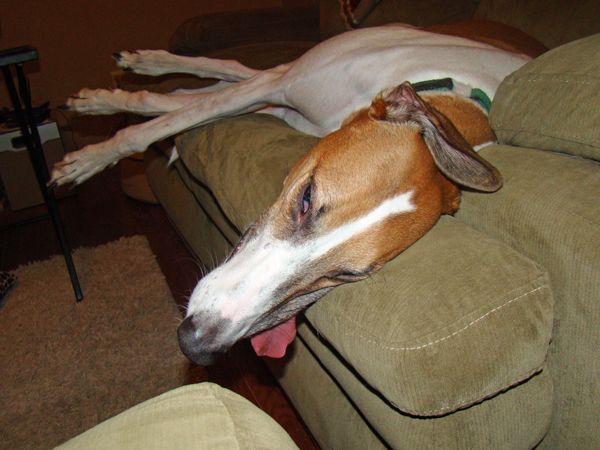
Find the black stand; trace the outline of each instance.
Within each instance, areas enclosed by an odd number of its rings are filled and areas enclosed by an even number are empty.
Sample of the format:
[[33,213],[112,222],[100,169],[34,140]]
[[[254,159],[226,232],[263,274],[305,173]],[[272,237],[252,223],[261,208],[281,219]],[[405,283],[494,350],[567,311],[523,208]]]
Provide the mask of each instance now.
[[[47,187],[49,175],[37,126],[34,119],[28,82],[23,70],[23,63],[29,61],[38,59],[38,54],[35,48],[28,46],[24,46],[0,51],[0,65],[22,135],[41,191],[52,221],[67,267],[77,302],[81,301],[83,296],[71,254],[71,250],[65,234],[53,191]],[[19,91],[15,87],[11,72],[12,65],[16,69]]]

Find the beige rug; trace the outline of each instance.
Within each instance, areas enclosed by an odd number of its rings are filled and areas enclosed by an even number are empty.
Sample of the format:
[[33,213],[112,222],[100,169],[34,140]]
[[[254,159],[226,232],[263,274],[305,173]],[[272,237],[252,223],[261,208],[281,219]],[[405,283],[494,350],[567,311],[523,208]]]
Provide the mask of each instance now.
[[62,256],[20,267],[16,271],[18,281],[0,311],[0,449],[48,449],[137,403],[185,383],[188,365],[178,348],[176,330],[180,317],[165,280],[146,239],[141,236],[133,236],[94,248],[81,248],[73,253],[85,297],[83,302],[76,304]]

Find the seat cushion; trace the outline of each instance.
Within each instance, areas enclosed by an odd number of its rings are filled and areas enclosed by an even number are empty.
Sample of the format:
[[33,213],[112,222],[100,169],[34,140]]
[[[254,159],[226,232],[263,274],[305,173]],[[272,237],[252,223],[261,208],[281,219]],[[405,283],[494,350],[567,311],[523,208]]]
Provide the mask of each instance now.
[[[339,287],[308,311],[307,319],[364,381],[402,411],[417,415],[441,415],[477,402],[522,381],[543,367],[551,332],[552,316],[552,296],[544,270],[506,245],[475,231],[459,221],[445,217],[427,235],[367,281]],[[284,178],[290,168],[317,140],[290,128],[277,118],[255,115],[223,120],[189,132],[179,138],[177,144],[183,162],[199,181],[210,188],[225,215],[241,230],[252,222],[278,195]]]
[[182,449],[198,448],[215,449],[298,449],[286,433],[274,420],[243,397],[212,383],[202,383],[181,387],[141,403],[98,425],[58,447],[62,450],[73,449],[113,450]]
[[550,51],[530,62],[506,78],[500,86],[494,99],[490,116],[491,123],[500,143],[516,146],[563,152],[600,161],[600,132],[598,106],[600,102],[600,50],[600,33],[596,35],[567,44]]
[[225,215],[238,229],[242,231],[258,217],[274,200],[280,192],[284,178],[296,161],[319,140],[291,128],[282,121],[267,115],[250,114],[234,118],[229,118],[198,128],[179,136],[176,141],[176,146],[183,162],[192,175],[211,190]]

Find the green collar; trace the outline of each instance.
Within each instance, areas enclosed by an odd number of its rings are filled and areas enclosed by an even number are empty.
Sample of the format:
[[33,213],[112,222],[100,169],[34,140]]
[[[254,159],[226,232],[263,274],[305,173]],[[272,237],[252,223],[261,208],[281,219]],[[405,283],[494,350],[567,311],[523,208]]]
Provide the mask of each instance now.
[[[450,78],[443,78],[441,79],[428,80],[412,84],[416,91],[416,92],[431,91],[444,91],[451,92],[455,90],[454,81]],[[489,114],[491,107],[491,100],[485,92],[479,88],[472,88],[469,95],[469,98],[476,102]]]

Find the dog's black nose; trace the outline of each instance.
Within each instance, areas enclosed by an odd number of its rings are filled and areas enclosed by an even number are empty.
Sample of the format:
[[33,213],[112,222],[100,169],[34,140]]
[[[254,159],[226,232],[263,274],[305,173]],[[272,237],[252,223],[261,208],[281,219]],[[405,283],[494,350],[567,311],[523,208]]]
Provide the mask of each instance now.
[[188,316],[190,317],[185,318],[183,322],[179,325],[178,330],[178,337],[180,345],[182,348],[193,348],[196,338],[197,330],[195,325],[193,321],[193,316]]
[[183,353],[191,360],[198,365],[205,366],[212,364],[222,352],[208,350],[202,340],[207,338],[206,333],[201,333],[197,325],[194,316],[189,316],[178,326],[178,338],[180,347]]

